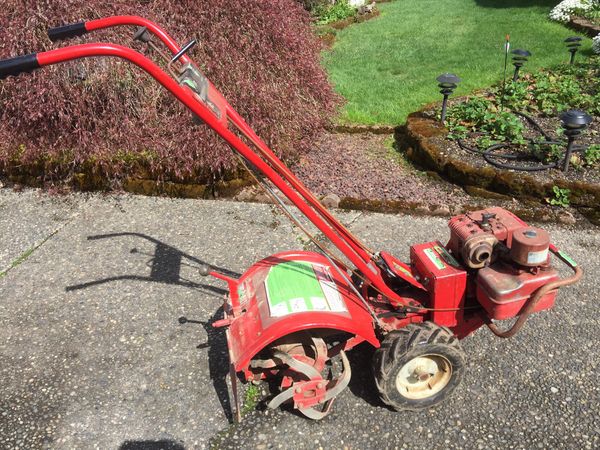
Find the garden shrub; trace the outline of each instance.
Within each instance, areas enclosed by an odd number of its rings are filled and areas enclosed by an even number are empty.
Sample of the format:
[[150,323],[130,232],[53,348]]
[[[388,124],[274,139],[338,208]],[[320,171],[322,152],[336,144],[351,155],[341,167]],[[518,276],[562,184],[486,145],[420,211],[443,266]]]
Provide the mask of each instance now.
[[519,143],[524,142],[523,134],[524,127],[519,118],[509,111],[503,111],[495,104],[490,100],[475,96],[464,102],[456,104],[449,109],[447,126],[450,132],[448,138],[455,139],[466,137],[468,133],[476,131],[485,133],[485,142],[480,143],[484,148],[495,142],[503,141],[507,140]]
[[600,0],[563,0],[551,10],[549,17],[553,20],[561,22],[568,22],[571,18],[572,15],[586,16],[589,14],[594,14],[600,10]]
[[357,9],[349,4],[348,0],[335,0],[335,2],[326,5],[320,4],[314,6],[311,13],[315,16],[317,25],[324,25],[343,20],[349,17],[356,15]]
[[316,8],[318,7],[325,6],[332,3],[332,1],[330,0],[297,0],[307,11],[311,11]]
[[[200,42],[191,54],[207,75],[262,138],[281,156],[290,160],[309,150],[313,137],[329,123],[339,101],[319,63],[320,44],[311,31],[310,16],[296,0],[214,0],[210,2],[183,2],[176,0],[145,0],[90,3],[84,0],[5,0],[0,15],[0,54],[3,58],[63,46],[68,43],[52,44],[46,36],[47,27],[118,14],[140,14],[160,24],[181,43],[195,37]],[[206,126],[191,126],[191,114],[160,86],[132,65],[115,59],[90,59],[46,68],[29,75],[0,81],[0,172],[22,167],[38,173],[42,181],[68,180],[76,172],[83,171],[118,180],[134,173],[165,180],[182,181],[217,176],[236,167],[236,162],[227,145]],[[143,45],[130,42],[134,29],[122,27],[109,31],[98,31],[70,43],[97,41],[124,43],[145,52]]]

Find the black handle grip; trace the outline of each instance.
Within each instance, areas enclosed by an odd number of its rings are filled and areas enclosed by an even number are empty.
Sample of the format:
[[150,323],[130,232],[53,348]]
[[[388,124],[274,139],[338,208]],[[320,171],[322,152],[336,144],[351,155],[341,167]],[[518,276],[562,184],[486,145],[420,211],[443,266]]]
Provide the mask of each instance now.
[[86,34],[87,30],[85,26],[85,22],[78,22],[80,23],[71,24],[58,27],[52,28],[48,30],[48,36],[50,40],[54,42],[57,41],[77,37]]
[[40,67],[37,57],[36,53],[3,60],[0,60],[0,79],[6,78],[9,76],[16,76],[25,72],[31,72]]

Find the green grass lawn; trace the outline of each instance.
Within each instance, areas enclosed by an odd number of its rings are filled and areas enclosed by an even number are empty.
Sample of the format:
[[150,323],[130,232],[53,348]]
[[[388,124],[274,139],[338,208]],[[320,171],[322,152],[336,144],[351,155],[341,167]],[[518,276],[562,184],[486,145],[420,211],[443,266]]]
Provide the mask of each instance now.
[[[548,12],[559,0],[397,0],[379,5],[381,16],[363,23],[353,25],[339,32],[333,48],[323,54],[323,62],[337,91],[347,99],[340,121],[367,124],[399,124],[404,122],[407,114],[441,98],[435,80],[442,72],[454,72],[463,79],[455,95],[463,95],[475,89],[486,87],[502,78],[504,35],[511,34],[511,49],[520,48],[529,50],[533,55],[524,70],[528,70],[567,61],[569,56],[562,39],[577,33],[560,24],[548,21]],[[590,54],[591,40],[585,39],[584,53]]]

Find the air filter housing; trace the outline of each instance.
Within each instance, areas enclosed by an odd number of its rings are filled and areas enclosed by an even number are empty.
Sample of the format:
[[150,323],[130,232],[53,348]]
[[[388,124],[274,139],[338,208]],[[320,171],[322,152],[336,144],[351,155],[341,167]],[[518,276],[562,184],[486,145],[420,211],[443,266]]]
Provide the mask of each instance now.
[[547,232],[541,229],[532,227],[523,227],[514,231],[512,237],[512,244],[510,248],[510,258],[518,264],[527,267],[536,267],[548,264],[548,254],[550,242],[549,236]]

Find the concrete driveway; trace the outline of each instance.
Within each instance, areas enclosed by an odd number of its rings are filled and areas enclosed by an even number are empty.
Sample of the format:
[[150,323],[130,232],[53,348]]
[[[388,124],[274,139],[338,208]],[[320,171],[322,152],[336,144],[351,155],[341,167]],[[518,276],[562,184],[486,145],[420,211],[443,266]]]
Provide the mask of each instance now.
[[[231,427],[226,383],[227,359],[223,335],[209,326],[219,315],[225,286],[215,281],[198,276],[197,268],[204,263],[238,275],[253,262],[277,251],[302,247],[301,235],[267,205],[125,196],[73,196],[52,198],[31,189],[19,194],[0,189],[0,273],[0,332],[0,448],[54,448],[149,449],[244,448],[596,448],[600,447],[599,328],[600,305],[596,292],[600,270],[600,234],[597,229],[546,227],[555,242],[580,262],[587,274],[581,284],[563,291],[554,310],[535,315],[516,339],[500,340],[484,329],[462,342],[471,360],[464,381],[447,403],[423,413],[394,413],[380,404],[370,378],[370,349],[361,347],[352,352],[353,379],[349,388],[340,396],[330,417],[315,423],[285,411],[253,410],[240,425]],[[448,236],[445,219],[341,212],[337,215],[370,245],[407,259],[409,244]],[[182,315],[199,323],[179,324]]]

